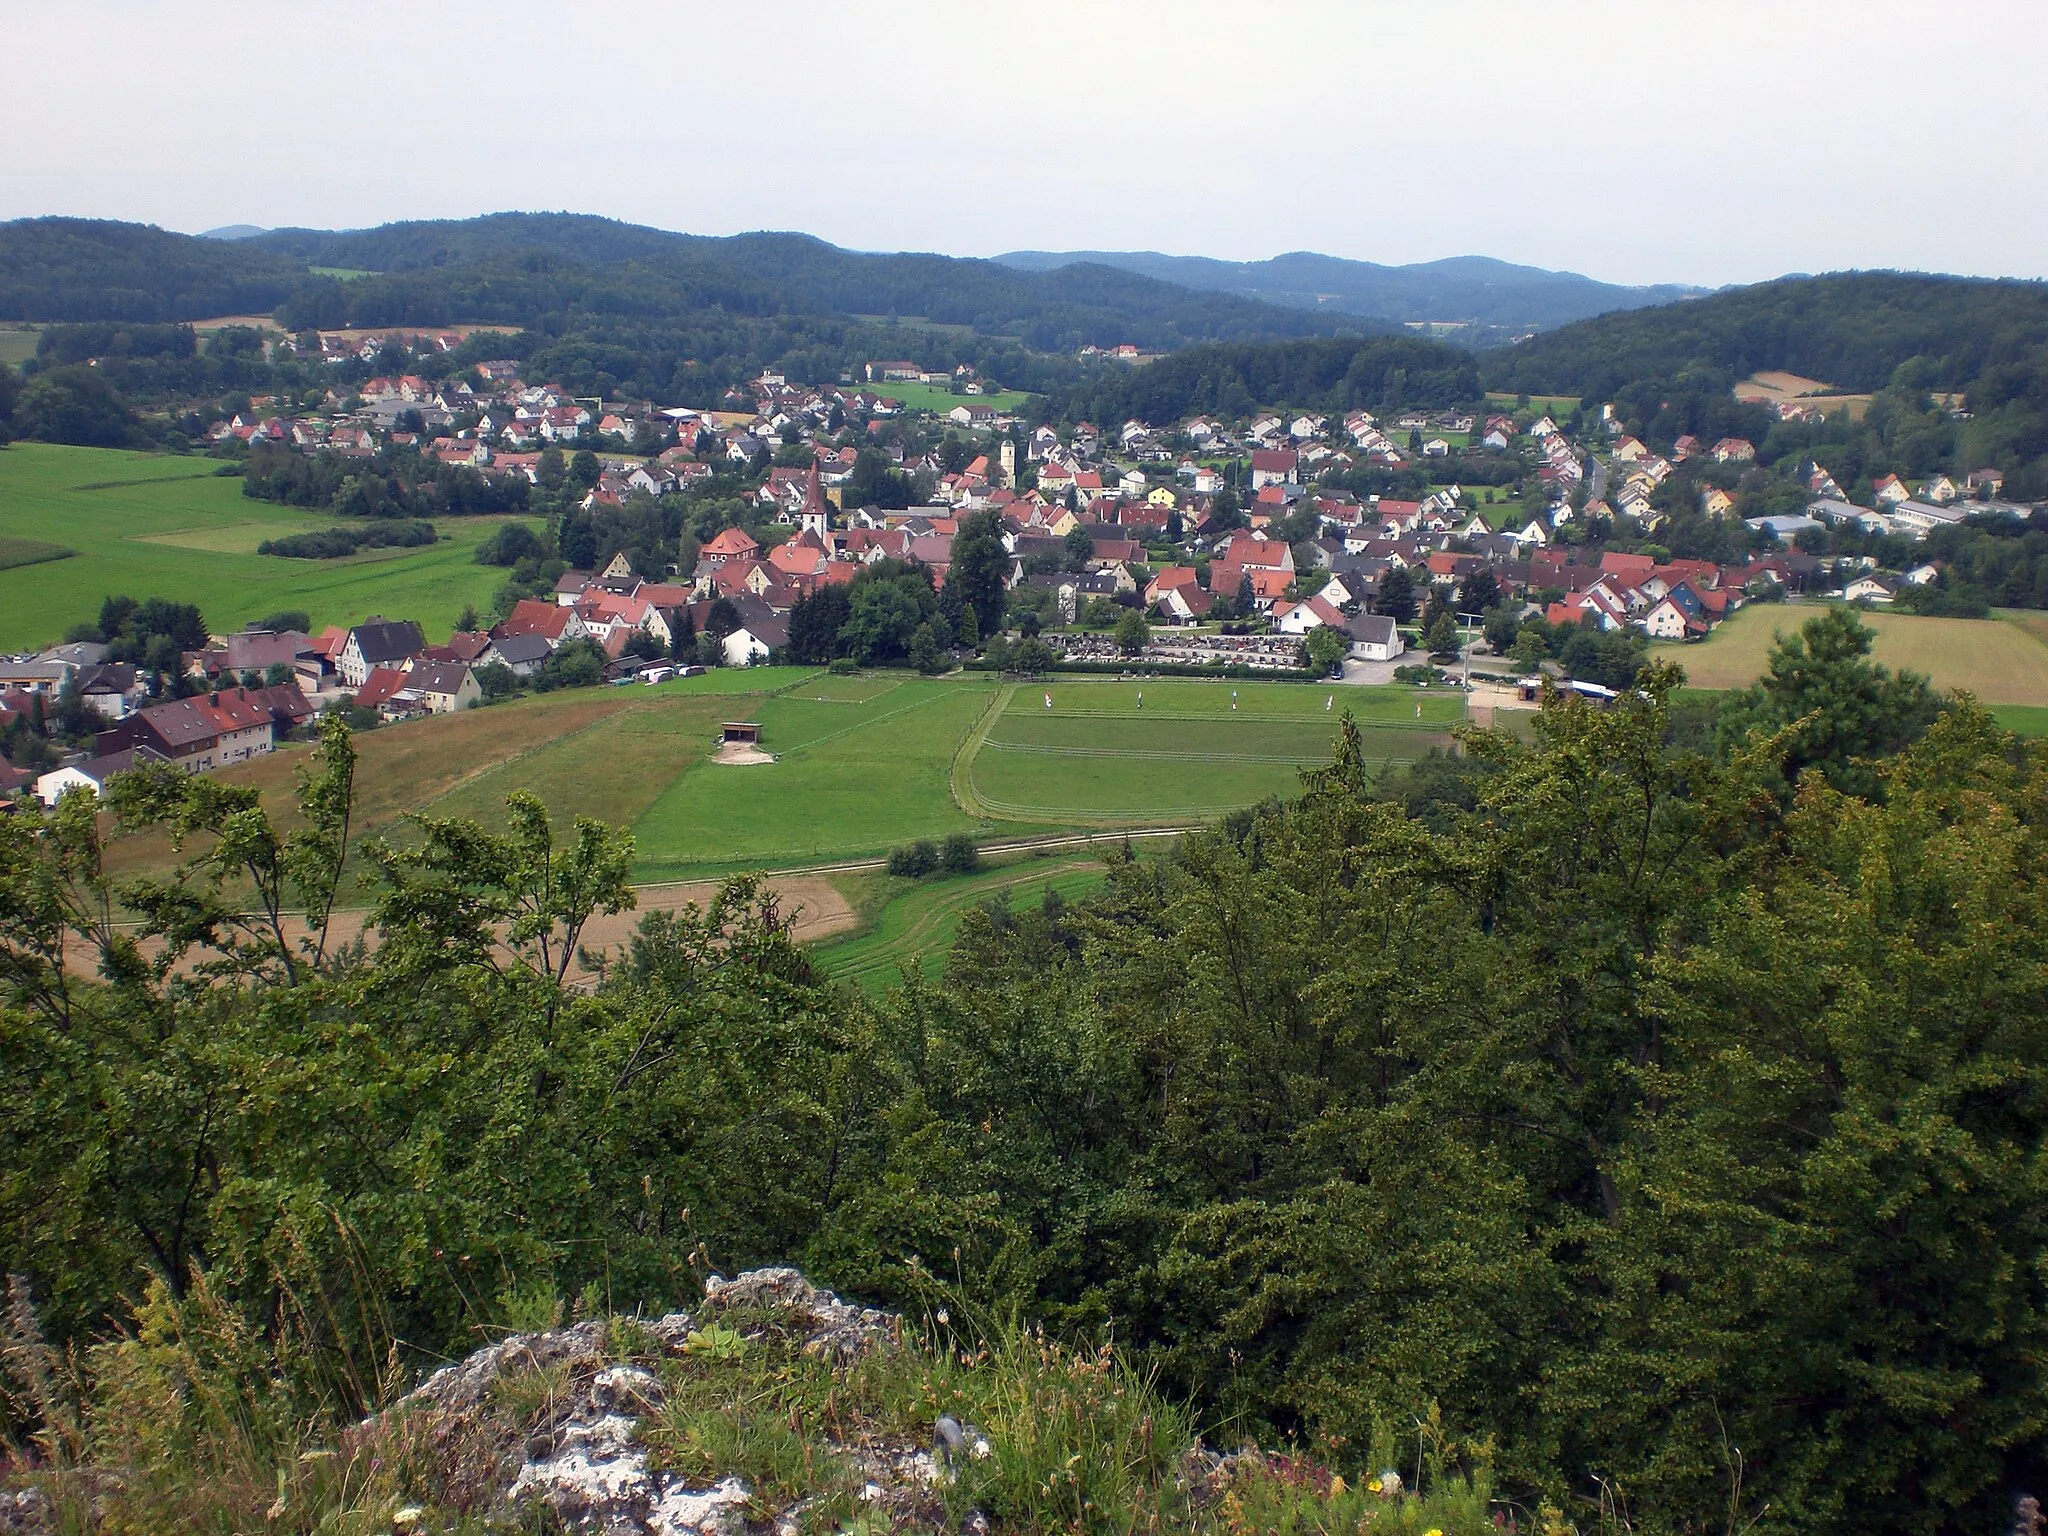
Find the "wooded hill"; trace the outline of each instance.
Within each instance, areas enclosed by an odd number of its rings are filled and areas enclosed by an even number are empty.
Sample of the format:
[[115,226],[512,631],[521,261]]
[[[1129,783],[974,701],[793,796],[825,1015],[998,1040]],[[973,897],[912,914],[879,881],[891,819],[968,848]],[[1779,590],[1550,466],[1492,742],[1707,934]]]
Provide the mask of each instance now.
[[1377,411],[1409,405],[1439,407],[1476,400],[1481,393],[1479,369],[1471,353],[1411,336],[1337,338],[1258,345],[1213,345],[1191,348],[1143,367],[1092,374],[1052,400],[1050,414],[1061,420],[1116,424],[1134,417],[1155,424],[1176,423],[1201,412],[1240,417],[1258,407],[1286,407],[1335,412],[1364,407]]
[[[355,232],[283,230],[231,242],[176,235],[149,226],[44,218],[0,225],[0,319],[186,321],[233,312],[277,310],[289,326],[432,325],[488,320],[560,333],[586,320],[743,316],[906,316],[1011,337],[1050,353],[1127,342],[1158,350],[1204,340],[1277,338],[1362,328],[1352,317],[1322,317],[1222,294],[1200,293],[1130,273],[1086,265],[1045,274],[1022,273],[993,262],[931,255],[854,253],[801,234],[751,234],[722,239],[686,236],[577,214],[499,214],[473,220],[408,223]],[[372,274],[345,281],[315,268]]]
[[1290,252],[1263,261],[1235,262],[1154,252],[1018,251],[996,257],[999,262],[1027,271],[1054,271],[1082,262],[1103,265],[1200,290],[1229,293],[1274,304],[1404,322],[1468,321],[1484,331],[1546,328],[1613,311],[1670,303],[1708,291],[1683,285],[1622,286],[1581,276],[1472,255],[1405,265],[1386,265],[1308,252]]
[[[1587,320],[1483,357],[1482,372],[1489,388],[1623,400],[1632,429],[1667,438],[1677,431],[1718,432],[1729,425],[1732,384],[1758,371],[1783,370],[1846,389],[1880,396],[1858,429],[1841,418],[1785,449],[1811,448],[1845,486],[1874,472],[1913,475],[1994,467],[2005,471],[2009,495],[2048,496],[2048,285],[1896,273],[1848,273],[1768,282],[1689,303]],[[1968,420],[1931,408],[1931,393],[1962,394]]]

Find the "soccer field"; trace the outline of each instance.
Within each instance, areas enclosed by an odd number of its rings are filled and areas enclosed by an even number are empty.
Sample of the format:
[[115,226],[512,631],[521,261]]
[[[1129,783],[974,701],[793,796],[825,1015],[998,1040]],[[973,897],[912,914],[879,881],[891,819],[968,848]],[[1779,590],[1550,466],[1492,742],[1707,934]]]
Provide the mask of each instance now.
[[316,626],[355,623],[373,614],[418,620],[435,640],[446,634],[465,605],[486,606],[506,573],[473,563],[475,549],[505,518],[441,519],[441,543],[416,549],[367,551],[341,560],[315,561],[256,555],[256,544],[269,537],[334,525],[327,515],[245,498],[238,479],[217,477],[212,459],[20,443],[0,451],[0,541],[37,541],[74,550],[70,558],[0,568],[0,650],[53,645],[74,624],[95,618],[106,595],[157,596],[198,605],[212,630],[224,632],[279,610],[305,610]]
[[1450,742],[1448,728],[1464,718],[1462,696],[1418,694],[1409,690],[1194,681],[1135,682],[1056,679],[1048,685],[1019,686],[979,742],[965,768],[965,797],[995,817],[1084,822],[1140,817],[1199,818],[1298,790],[1300,769],[1329,761],[1342,715],[1348,711],[1364,730],[1369,760],[1381,764],[1411,759]]

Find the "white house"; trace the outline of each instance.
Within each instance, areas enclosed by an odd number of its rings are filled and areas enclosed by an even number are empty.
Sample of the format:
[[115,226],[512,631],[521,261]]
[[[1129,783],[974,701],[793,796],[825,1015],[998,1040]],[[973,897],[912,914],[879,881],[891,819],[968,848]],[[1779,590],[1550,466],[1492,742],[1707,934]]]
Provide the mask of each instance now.
[[1395,621],[1390,615],[1360,615],[1350,621],[1347,627],[1352,639],[1351,651],[1354,656],[1368,661],[1390,661],[1405,653],[1405,642]]
[[1888,603],[1893,600],[1895,589],[1892,583],[1878,576],[1866,574],[1847,584],[1842,594],[1847,601],[1865,601]]

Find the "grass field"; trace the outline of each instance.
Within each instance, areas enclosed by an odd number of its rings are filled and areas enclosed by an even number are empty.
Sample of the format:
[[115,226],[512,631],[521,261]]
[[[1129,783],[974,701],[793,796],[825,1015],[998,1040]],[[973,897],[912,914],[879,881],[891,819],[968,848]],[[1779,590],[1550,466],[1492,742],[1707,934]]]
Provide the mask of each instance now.
[[[1874,657],[1887,666],[1923,672],[1942,690],[1967,690],[1988,704],[2048,707],[2048,614],[2002,611],[1991,620],[1933,618],[1874,611],[1858,615],[1876,634]],[[1719,626],[1707,640],[1690,645],[1653,644],[1651,655],[1679,662],[1693,687],[1716,690],[1744,687],[1761,674],[1777,634],[1792,632],[1821,609],[1819,604],[1766,604],[1747,607]]]
[[[1579,397],[1534,395],[1530,397],[1530,408],[1555,418],[1569,414],[1579,406]],[[1486,398],[1488,406],[1497,413],[1502,410],[1512,411],[1517,408],[1518,395],[1506,392],[1488,392]]]
[[989,704],[994,684],[908,679],[865,699],[831,698],[827,684],[846,680],[824,679],[760,701],[747,715],[763,726],[763,747],[778,757],[774,764],[742,767],[696,762],[672,780],[635,825],[643,863],[651,871],[693,872],[708,868],[816,862],[883,853],[903,841],[964,831],[993,831],[963,812],[952,795],[949,775],[955,751]]
[[35,355],[41,334],[41,326],[9,325],[0,328],[0,365],[19,367]]
[[862,386],[886,397],[899,400],[907,409],[930,411],[943,415],[962,404],[986,406],[999,411],[1014,411],[1029,397],[1020,391],[1000,391],[977,396],[955,395],[947,388],[919,383],[892,381]]
[[[375,730],[360,736],[358,831],[403,837],[406,811],[494,823],[513,790],[537,792],[561,825],[592,815],[634,831],[637,881],[704,877],[742,869],[794,869],[878,857],[903,842],[967,831],[982,842],[1102,826],[1176,825],[1298,790],[1299,768],[1326,761],[1344,708],[1359,718],[1375,761],[1405,760],[1448,741],[1447,728],[1462,717],[1462,699],[1401,689],[1322,689],[1282,683],[1152,682],[1140,712],[1131,684],[1062,679],[1054,685],[1058,710],[1044,711],[1041,688],[1015,688],[988,678],[923,679],[903,672],[836,678],[807,668],[717,670],[662,685],[566,691]],[[303,743],[220,775],[256,787],[288,828],[293,770],[308,759]],[[710,760],[721,721],[756,720],[774,763],[735,767]],[[124,876],[165,867],[171,852],[162,839],[128,838],[115,845],[110,862]]]
[[1060,679],[1050,687],[1016,688],[964,767],[970,798],[993,815],[1032,820],[1113,821],[1139,817],[1200,818],[1298,789],[1301,768],[1329,761],[1341,711],[1348,709],[1365,729],[1369,756],[1378,763],[1412,759],[1449,742],[1448,727],[1463,719],[1463,698],[1395,690],[1167,681],[1148,683]]
[[1106,877],[1099,858],[1050,858],[1033,859],[964,877],[922,882],[878,876],[872,904],[879,906],[879,915],[864,931],[814,946],[813,957],[834,977],[854,984],[872,995],[899,985],[907,968],[931,980],[939,975],[965,912],[997,896],[1014,908],[1042,900],[1048,887],[1071,903],[1098,887]]
[[505,573],[473,562],[474,549],[505,519],[442,519],[440,544],[419,549],[370,551],[337,561],[294,560],[254,554],[261,539],[328,524],[320,515],[244,498],[237,479],[215,477],[213,460],[19,443],[0,451],[0,540],[60,541],[77,555],[58,564],[0,569],[0,650],[54,644],[72,624],[95,617],[104,596],[116,593],[197,603],[215,631],[231,629],[280,609],[305,609],[316,625],[354,623],[374,613],[416,619],[434,639],[446,632],[465,605],[486,606]]

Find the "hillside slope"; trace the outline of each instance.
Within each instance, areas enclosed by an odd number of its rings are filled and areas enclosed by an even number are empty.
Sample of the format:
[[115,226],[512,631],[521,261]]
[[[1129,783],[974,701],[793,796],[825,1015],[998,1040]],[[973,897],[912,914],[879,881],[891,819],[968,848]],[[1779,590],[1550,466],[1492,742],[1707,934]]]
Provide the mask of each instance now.
[[1603,283],[1587,277],[1473,255],[1406,265],[1385,265],[1307,252],[1291,252],[1262,261],[1235,262],[1154,252],[1016,251],[995,259],[1020,270],[1044,272],[1067,269],[1077,263],[1099,264],[1196,289],[1229,293],[1263,302],[1405,322],[1471,321],[1485,327],[1515,330],[1552,327],[1605,312],[1670,303],[1707,291],[1678,284],[1634,287]]

